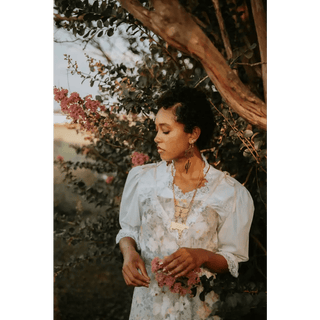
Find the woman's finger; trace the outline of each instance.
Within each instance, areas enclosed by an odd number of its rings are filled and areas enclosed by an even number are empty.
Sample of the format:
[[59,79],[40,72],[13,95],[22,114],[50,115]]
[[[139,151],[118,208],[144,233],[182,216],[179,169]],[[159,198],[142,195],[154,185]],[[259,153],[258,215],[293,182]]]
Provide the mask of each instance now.
[[145,266],[144,261],[143,263],[142,259],[140,263],[138,263],[138,267],[142,274],[146,279],[147,282],[150,282],[150,277],[149,277],[146,269]]
[[187,276],[187,275],[190,271],[194,270],[194,267],[191,265],[189,265],[189,266],[179,273],[175,274],[176,279],[177,278]]
[[172,270],[176,268],[176,267],[181,265],[184,262],[182,261],[178,258],[177,258],[174,260],[166,266],[163,269],[164,272],[172,272]]
[[190,267],[188,266],[190,266],[188,262],[182,262],[170,271],[170,274],[173,276],[177,275],[177,274],[182,272],[188,268]]
[[180,256],[179,250],[181,249],[178,250],[172,254],[168,256],[164,257],[163,261],[162,259],[164,269],[168,264],[169,264]]
[[149,285],[149,284],[145,277],[139,273],[137,269],[135,268],[124,267],[123,270],[129,283],[128,285],[135,286],[143,286],[148,287]]

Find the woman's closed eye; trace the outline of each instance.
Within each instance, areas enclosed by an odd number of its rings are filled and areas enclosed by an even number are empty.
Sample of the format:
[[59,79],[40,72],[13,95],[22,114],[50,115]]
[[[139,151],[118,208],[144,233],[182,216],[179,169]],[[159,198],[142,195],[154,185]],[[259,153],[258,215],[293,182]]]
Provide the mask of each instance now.
[[[162,130],[160,131],[164,134],[169,134],[171,132],[169,131],[162,131]],[[156,135],[158,132],[158,130],[156,130]]]

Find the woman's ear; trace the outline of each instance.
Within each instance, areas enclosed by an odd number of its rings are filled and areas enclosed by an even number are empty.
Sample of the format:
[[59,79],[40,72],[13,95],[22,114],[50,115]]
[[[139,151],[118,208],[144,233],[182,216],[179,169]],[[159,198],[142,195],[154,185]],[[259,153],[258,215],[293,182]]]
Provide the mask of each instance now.
[[189,140],[189,143],[195,143],[199,137],[201,133],[201,129],[199,127],[195,127],[193,130],[193,131]]

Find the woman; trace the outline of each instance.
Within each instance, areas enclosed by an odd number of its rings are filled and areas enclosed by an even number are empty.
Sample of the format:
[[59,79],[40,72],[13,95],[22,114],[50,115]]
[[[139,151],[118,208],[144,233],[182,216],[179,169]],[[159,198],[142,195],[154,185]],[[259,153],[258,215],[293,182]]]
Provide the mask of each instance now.
[[181,295],[159,287],[154,275],[151,271],[151,262],[156,256],[163,260],[163,268],[173,276],[181,277],[201,266],[202,273],[209,276],[215,273],[230,272],[233,276],[238,277],[238,262],[248,261],[248,237],[253,215],[253,203],[249,192],[238,182],[227,174],[210,166],[200,152],[210,141],[213,133],[214,122],[211,107],[204,94],[196,89],[186,88],[169,90],[158,102],[160,108],[155,121],[157,133],[155,140],[162,162],[155,164],[149,164],[133,168],[129,173],[124,190],[120,210],[120,221],[121,227],[116,240],[124,257],[123,268],[123,276],[127,285],[135,287],[131,310],[130,319],[219,319],[210,315],[218,298],[214,291],[207,294],[204,302],[199,299],[200,288],[194,297]]

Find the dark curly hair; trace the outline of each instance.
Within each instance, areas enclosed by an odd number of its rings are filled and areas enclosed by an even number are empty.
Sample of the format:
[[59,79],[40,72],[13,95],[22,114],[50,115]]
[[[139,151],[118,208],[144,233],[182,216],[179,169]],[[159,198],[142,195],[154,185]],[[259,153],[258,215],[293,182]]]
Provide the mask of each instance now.
[[184,131],[187,133],[191,133],[195,127],[199,127],[201,129],[201,133],[195,144],[201,150],[207,147],[210,143],[213,134],[215,123],[212,109],[205,93],[200,89],[188,87],[179,87],[177,86],[172,89],[165,91],[156,102],[159,109],[162,107],[167,110],[174,106],[177,103],[181,103],[175,109],[175,114],[177,118],[177,122],[184,124]]

